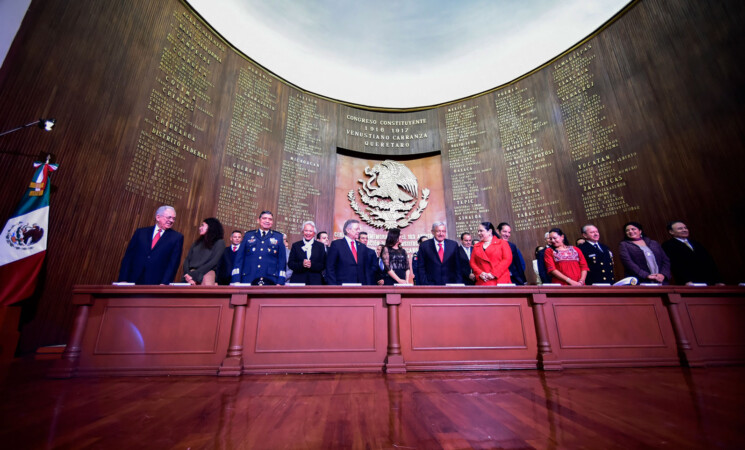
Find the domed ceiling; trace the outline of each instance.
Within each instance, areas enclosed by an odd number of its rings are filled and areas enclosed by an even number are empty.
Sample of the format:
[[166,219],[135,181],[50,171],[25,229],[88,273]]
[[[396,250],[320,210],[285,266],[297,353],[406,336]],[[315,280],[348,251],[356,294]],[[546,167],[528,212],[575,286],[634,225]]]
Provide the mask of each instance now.
[[531,71],[568,49],[589,35],[628,4],[628,0],[564,0],[381,0],[373,1],[311,0],[188,0],[189,4],[217,31],[244,54],[274,73],[302,89],[341,101],[369,106],[392,108],[411,108],[438,104],[462,98],[499,86]]

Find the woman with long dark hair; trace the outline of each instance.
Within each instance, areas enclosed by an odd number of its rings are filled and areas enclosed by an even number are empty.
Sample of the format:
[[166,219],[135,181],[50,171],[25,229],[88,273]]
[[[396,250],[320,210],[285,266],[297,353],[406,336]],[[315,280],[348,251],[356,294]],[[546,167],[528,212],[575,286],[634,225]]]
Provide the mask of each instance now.
[[191,247],[184,262],[183,266],[184,280],[192,285],[216,285],[216,276],[217,268],[225,248],[224,238],[224,231],[220,222],[215,218],[207,218],[200,224],[199,231],[199,237]]
[[625,270],[625,277],[636,277],[641,282],[654,282],[664,284],[668,284],[671,276],[670,261],[660,244],[644,235],[642,225],[637,222],[629,222],[624,225],[625,238],[619,245],[619,255]]
[[392,285],[397,283],[404,284],[408,283],[410,272],[410,268],[406,251],[401,247],[400,234],[400,229],[394,228],[389,231],[384,246],[381,250],[380,255],[384,268],[384,285]]
[[547,272],[552,278],[552,283],[558,283],[563,285],[580,286],[584,285],[589,268],[581,250],[574,246],[570,246],[566,237],[560,228],[554,228],[549,231],[549,240],[550,246],[545,249],[544,258]]
[[512,253],[509,245],[507,241],[501,239],[493,224],[489,222],[482,222],[478,228],[478,234],[480,241],[476,244],[473,247],[470,263],[471,268],[476,278],[476,285],[485,285],[510,284],[510,279],[509,267],[512,262]]

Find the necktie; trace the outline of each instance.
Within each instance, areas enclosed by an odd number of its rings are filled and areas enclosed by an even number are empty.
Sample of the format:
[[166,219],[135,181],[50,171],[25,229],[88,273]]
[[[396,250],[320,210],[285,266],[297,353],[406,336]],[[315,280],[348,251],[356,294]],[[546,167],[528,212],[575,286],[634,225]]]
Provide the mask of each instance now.
[[439,258],[441,262],[441,264],[444,260],[444,250],[442,242],[438,243],[439,248],[438,253]]
[[160,238],[162,233],[162,229],[159,228],[156,234],[153,238],[151,245],[151,249],[154,248],[154,247]]
[[597,250],[601,253],[603,253],[603,252],[598,243],[595,243],[593,244]]
[[266,232],[265,231],[261,231],[261,236],[262,240],[266,235]]
[[693,250],[693,247],[692,246],[687,239],[685,240],[684,241],[684,242],[689,249],[692,250]]
[[355,243],[354,241],[351,241],[351,249],[356,263],[357,261],[358,263],[358,256],[356,248]]
[[233,245],[232,247],[232,251],[234,252],[237,251],[238,246],[237,245]]

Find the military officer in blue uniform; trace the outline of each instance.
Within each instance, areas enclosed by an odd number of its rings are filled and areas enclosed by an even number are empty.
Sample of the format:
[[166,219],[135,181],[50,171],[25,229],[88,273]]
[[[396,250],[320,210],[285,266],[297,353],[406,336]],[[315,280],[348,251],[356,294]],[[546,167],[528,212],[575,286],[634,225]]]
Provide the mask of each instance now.
[[269,211],[262,211],[258,219],[259,229],[246,232],[236,256],[231,276],[231,283],[239,282],[244,283],[250,283],[254,285],[284,285],[286,278],[286,251],[283,241],[283,234],[272,230],[273,222],[273,214]]
[[600,235],[598,229],[593,224],[588,224],[581,229],[585,242],[579,246],[585,257],[587,263],[590,269],[585,281],[587,285],[602,283],[614,284],[614,275],[613,254],[607,246],[599,242]]

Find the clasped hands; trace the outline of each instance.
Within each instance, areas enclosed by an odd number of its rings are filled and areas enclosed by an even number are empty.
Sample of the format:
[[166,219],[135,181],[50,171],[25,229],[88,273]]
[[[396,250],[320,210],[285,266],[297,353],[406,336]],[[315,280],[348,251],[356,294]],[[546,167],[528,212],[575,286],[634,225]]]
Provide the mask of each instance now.
[[483,281],[487,281],[492,280],[496,278],[493,274],[486,272],[482,272],[479,276]]

